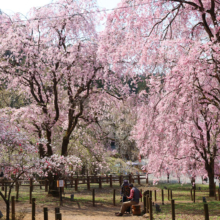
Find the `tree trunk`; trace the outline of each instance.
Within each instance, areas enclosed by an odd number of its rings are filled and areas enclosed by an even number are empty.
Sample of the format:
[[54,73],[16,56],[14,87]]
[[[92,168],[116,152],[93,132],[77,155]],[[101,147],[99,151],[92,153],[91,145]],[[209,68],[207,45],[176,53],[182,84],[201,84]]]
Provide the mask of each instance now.
[[69,136],[65,136],[63,139],[62,146],[62,150],[61,155],[66,156],[67,156],[67,152],[69,141]]
[[6,200],[6,220],[9,220],[10,214],[10,201],[8,200]]
[[39,144],[39,148],[38,146],[39,152],[39,157],[42,158],[46,156],[45,151],[43,147],[43,144]]
[[0,191],[0,195],[4,201],[6,205],[6,218],[4,219],[9,220],[10,214],[10,191],[9,189],[8,199],[9,197],[8,201],[5,196],[2,192],[3,191]]
[[59,178],[59,176],[58,175],[54,176],[50,173],[48,175],[49,185],[49,189],[48,194],[53,196],[55,197],[59,197],[59,188],[57,186],[57,181]]
[[209,179],[209,195],[210,197],[214,197],[215,196],[215,192],[214,188],[215,190],[214,173],[214,160],[211,158],[209,163],[208,164],[207,162],[205,167],[207,171]]
[[209,180],[209,195],[210,197],[214,197],[215,195],[215,186],[214,177],[214,173],[210,172],[209,174],[208,172]]
[[49,130],[46,131],[47,137],[47,142],[48,140],[47,147],[47,156],[52,156],[53,154],[51,143],[51,140],[52,132]]

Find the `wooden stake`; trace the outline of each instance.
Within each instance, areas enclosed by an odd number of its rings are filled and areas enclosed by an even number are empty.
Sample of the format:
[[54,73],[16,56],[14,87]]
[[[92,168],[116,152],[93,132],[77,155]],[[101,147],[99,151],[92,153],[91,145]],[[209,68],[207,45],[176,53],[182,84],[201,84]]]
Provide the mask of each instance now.
[[32,198],[32,220],[35,220],[35,198]]
[[95,206],[95,189],[93,189],[93,206]]
[[113,189],[113,205],[115,206],[116,205],[115,200],[115,191],[117,190]]
[[164,205],[164,193],[163,189],[161,189],[162,201],[162,205]]
[[195,186],[193,190],[194,191],[193,200],[194,204],[195,202],[195,193],[196,195]]
[[48,182],[49,181],[45,180],[45,192],[48,192]]
[[44,220],[48,220],[48,208],[46,207],[43,208],[44,216]]
[[15,220],[15,198],[13,195],[11,198],[12,212],[12,220]]
[[87,189],[90,190],[90,178],[91,177],[87,176]]
[[79,178],[75,179],[75,191],[79,190],[78,189],[78,179]]
[[55,220],[57,220],[57,214],[60,213],[60,209],[61,208],[57,207],[55,209]]
[[175,200],[172,199],[171,202],[172,216],[172,220],[175,220]]
[[102,186],[102,179],[100,175],[99,177],[99,187],[101,190]]
[[148,198],[149,208],[149,219],[152,220],[153,220],[153,215],[152,202],[152,198],[150,197]]
[[204,212],[205,220],[209,220],[209,216],[208,205],[207,203],[204,203]]
[[140,175],[138,173],[138,183],[140,186]]
[[62,220],[62,214],[60,213],[56,213],[56,220]]

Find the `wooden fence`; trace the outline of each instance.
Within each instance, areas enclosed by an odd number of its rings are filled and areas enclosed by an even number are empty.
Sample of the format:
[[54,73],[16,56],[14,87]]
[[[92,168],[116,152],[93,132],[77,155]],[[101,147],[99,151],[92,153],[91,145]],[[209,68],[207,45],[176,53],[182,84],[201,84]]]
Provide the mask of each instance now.
[[[113,187],[113,183],[117,183],[121,186],[123,182],[124,178],[125,179],[129,180],[130,183],[135,183],[141,184],[141,180],[144,180],[144,182],[148,183],[148,178],[145,177],[147,176],[134,175],[128,174],[130,175],[108,175],[104,176],[90,175],[72,175],[71,177],[64,179],[65,183],[65,188],[75,188],[75,191],[77,191],[79,185],[86,185],[88,190],[90,190],[90,185],[93,184],[97,184],[101,189],[103,183],[107,183],[111,187]],[[35,180],[31,179],[29,180],[19,180],[15,182],[15,186],[14,187],[16,192],[16,201],[18,201],[19,193],[19,189],[21,186],[24,187],[29,187],[30,197],[30,204],[32,200],[32,193],[35,187],[40,187],[41,190],[43,186],[44,188],[47,193],[49,186],[49,181],[46,179],[41,179]],[[0,183],[2,188],[1,187],[2,191],[5,191],[5,195],[7,195],[7,189],[13,181],[2,180]],[[64,187],[62,190],[63,190],[64,193]]]

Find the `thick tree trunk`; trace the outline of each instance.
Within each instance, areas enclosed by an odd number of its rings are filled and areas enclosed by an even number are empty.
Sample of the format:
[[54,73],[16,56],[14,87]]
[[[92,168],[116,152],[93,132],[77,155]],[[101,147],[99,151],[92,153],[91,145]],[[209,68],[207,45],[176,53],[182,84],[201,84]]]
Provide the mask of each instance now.
[[214,173],[210,172],[209,174],[208,172],[209,180],[209,195],[210,197],[214,197],[215,195],[215,186],[214,177]]
[[61,155],[66,156],[68,155],[67,152],[69,141],[69,136],[66,136],[63,138],[62,147]]
[[39,148],[38,146],[39,152],[39,157],[42,158],[45,156],[46,156],[45,149],[44,151],[43,144],[39,144]]
[[49,184],[49,189],[48,194],[54,196],[54,197],[58,197],[59,195],[59,188],[57,186],[57,181],[59,178],[59,176],[58,175],[54,176],[53,176],[50,172],[48,176]]
[[47,135],[47,142],[48,140],[47,147],[47,156],[52,156],[53,154],[51,143],[52,139],[51,141],[52,132],[49,130],[46,131]]
[[214,192],[215,187],[214,176],[214,160],[211,158],[209,163],[208,164],[207,162],[205,167],[207,171],[209,179],[209,195],[210,197],[214,197],[215,195],[215,190]]

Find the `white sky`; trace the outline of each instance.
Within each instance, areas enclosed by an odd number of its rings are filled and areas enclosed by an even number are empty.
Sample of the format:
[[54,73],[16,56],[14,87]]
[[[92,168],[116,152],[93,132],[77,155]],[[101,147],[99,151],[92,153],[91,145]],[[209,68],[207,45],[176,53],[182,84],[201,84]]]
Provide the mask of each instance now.
[[[19,12],[25,15],[29,10],[32,7],[38,7],[47,4],[51,2],[51,0],[0,0],[0,9],[3,11],[8,14],[12,14],[16,12]],[[102,8],[110,9],[115,8],[120,1],[121,0],[97,0],[99,6]]]

